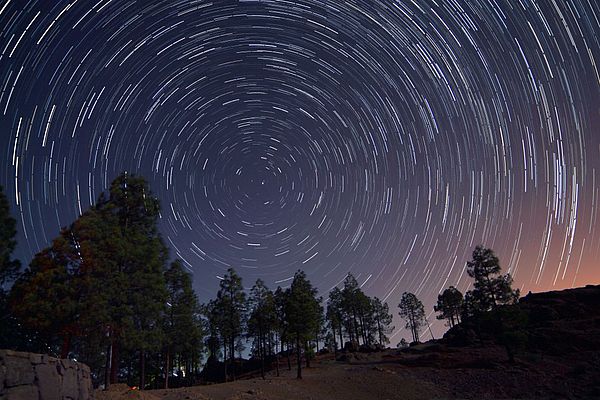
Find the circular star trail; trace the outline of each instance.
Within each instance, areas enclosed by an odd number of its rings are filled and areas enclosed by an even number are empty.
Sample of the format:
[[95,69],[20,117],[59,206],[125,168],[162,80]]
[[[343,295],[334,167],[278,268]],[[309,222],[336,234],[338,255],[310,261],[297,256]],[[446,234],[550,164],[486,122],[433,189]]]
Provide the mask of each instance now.
[[234,266],[249,284],[260,276],[271,286],[288,284],[296,269],[303,269],[324,294],[352,271],[367,292],[396,305],[403,291],[415,292],[430,309],[439,292],[451,284],[465,291],[471,283],[464,269],[473,247],[480,243],[497,250],[503,267],[523,290],[547,290],[597,282],[600,144],[600,6],[592,0],[380,1],[364,0],[238,1],[29,1],[5,0],[0,6],[0,181],[9,195],[20,226],[18,256],[26,262],[93,202],[120,171],[145,175],[162,204],[161,231],[175,258],[179,256],[193,273],[202,299],[212,296],[223,270]]

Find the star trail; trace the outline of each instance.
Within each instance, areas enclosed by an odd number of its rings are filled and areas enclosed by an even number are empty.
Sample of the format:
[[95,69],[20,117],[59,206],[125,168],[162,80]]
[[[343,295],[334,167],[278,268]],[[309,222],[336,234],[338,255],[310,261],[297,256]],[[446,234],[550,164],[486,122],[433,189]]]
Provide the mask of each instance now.
[[303,269],[324,295],[352,271],[367,294],[387,300],[395,311],[403,290],[417,293],[430,311],[438,293],[451,284],[464,291],[471,284],[464,267],[477,243],[493,248],[519,289],[538,291],[599,283],[600,122],[600,5],[594,0],[485,0],[474,2],[451,0],[374,0],[118,1],[75,1],[3,0],[0,9],[0,176],[20,226],[17,256],[26,262],[86,209],[121,170],[145,176],[162,203],[161,232],[174,257],[180,257],[194,275],[195,286],[203,301],[214,294],[220,277],[228,267],[235,267],[249,285],[260,276],[269,286],[288,285],[296,269]]

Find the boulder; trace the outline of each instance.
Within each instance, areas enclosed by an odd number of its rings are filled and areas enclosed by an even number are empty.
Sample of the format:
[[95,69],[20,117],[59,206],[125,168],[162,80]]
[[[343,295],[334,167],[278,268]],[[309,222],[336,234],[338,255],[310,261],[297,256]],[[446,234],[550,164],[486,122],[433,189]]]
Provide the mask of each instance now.
[[25,386],[18,386],[10,388],[6,391],[2,398],[4,400],[39,400],[38,389],[34,386],[23,385]]
[[23,385],[29,385],[33,384],[35,376],[28,357],[21,357],[7,354],[4,360],[4,362],[6,369],[5,385],[10,388],[11,387]]
[[85,379],[83,377],[79,376],[78,375],[79,381],[79,399],[85,400],[91,398],[92,392],[93,394],[93,389],[91,384],[91,380],[89,378]]
[[34,366],[40,395],[40,400],[62,400],[61,386],[58,384],[60,381],[60,377],[55,366],[48,364],[39,364]]
[[41,364],[42,364],[43,360],[43,355],[40,354],[30,353],[29,356],[30,363],[34,365]]
[[0,350],[0,400],[87,400],[93,398],[92,382],[90,368],[73,360],[63,360],[45,355],[7,350]]
[[70,367],[72,368],[64,369],[62,383],[62,389],[63,399],[67,400],[71,399],[73,400],[77,400],[79,396],[79,391],[77,375],[77,369]]

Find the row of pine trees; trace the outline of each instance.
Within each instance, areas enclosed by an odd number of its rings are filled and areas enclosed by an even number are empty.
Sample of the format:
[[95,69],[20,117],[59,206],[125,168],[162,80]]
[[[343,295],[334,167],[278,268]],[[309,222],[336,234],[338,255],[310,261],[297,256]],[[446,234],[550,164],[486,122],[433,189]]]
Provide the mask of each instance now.
[[392,319],[387,303],[383,303],[377,298],[370,298],[364,294],[353,275],[349,274],[344,281],[342,289],[336,288],[328,295],[326,314],[322,305],[323,301],[303,271],[297,271],[289,287],[285,289],[279,287],[274,291],[270,290],[260,278],[246,295],[241,279],[233,269],[229,269],[221,281],[217,297],[203,306],[203,313],[206,317],[208,365],[214,365],[219,358],[224,360],[223,371],[224,380],[234,379],[236,371],[236,353],[240,359],[245,343],[250,342],[251,355],[260,362],[260,371],[264,378],[265,362],[275,364],[279,375],[279,355],[285,355],[290,369],[292,355],[296,357],[297,377],[301,379],[303,359],[309,367],[310,361],[321,345],[331,351],[337,352],[345,342],[350,346],[365,346],[371,348],[383,348],[389,342],[388,335],[394,329],[391,325]]
[[[10,216],[8,203],[0,189],[0,347],[47,353],[78,359],[92,367],[95,382],[106,386],[120,381],[139,382],[139,388],[176,386],[193,383],[198,376],[210,381],[228,381],[244,372],[242,357],[247,345],[254,363],[248,367],[259,369],[263,377],[267,369],[275,368],[279,375],[280,359],[286,359],[289,370],[294,357],[298,378],[302,377],[302,363],[308,365],[321,346],[331,351],[384,348],[389,342],[389,335],[394,329],[388,303],[365,295],[353,274],[348,274],[341,288],[333,288],[325,302],[301,270],[295,274],[289,287],[270,290],[261,279],[257,280],[249,291],[244,288],[241,277],[231,268],[222,279],[215,299],[201,305],[192,287],[192,277],[180,260],[169,261],[169,252],[158,231],[159,204],[143,178],[124,173],[116,178],[93,206],[68,227],[64,228],[48,247],[37,254],[23,272],[11,255],[15,247],[16,223]],[[476,247],[467,271],[475,281],[473,288],[464,295],[452,286],[439,295],[435,310],[452,327],[463,318],[518,300],[518,291],[512,291],[510,275],[501,275],[498,259],[490,249]],[[403,293],[398,312],[412,335],[413,342],[417,342],[427,322],[422,302],[413,293]]]

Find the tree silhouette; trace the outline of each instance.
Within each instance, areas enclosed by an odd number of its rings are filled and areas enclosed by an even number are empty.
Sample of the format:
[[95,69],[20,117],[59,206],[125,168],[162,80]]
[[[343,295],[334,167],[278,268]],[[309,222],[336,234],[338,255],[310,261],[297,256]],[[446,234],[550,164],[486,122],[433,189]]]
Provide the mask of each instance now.
[[[216,365],[219,357],[222,356],[223,360],[223,369],[225,382],[227,379],[227,348],[228,344],[226,334],[225,317],[222,313],[222,308],[218,299],[213,299],[202,307],[206,320],[207,329],[206,330],[209,336],[206,340],[206,344],[209,351],[209,356],[207,362],[207,366]],[[221,355],[220,348],[222,345],[223,351]]]
[[[274,301],[274,309],[275,315],[274,328],[277,334],[280,347],[280,352],[283,352],[284,344],[289,343],[289,326],[286,311],[289,293],[289,290],[284,290],[278,286],[273,295]],[[289,351],[287,353],[288,369],[291,370],[291,365]],[[279,355],[277,355],[277,361],[276,365],[277,371],[277,376],[279,376]]]
[[234,365],[236,348],[242,345],[237,343],[240,339],[245,328],[247,318],[246,299],[242,284],[242,280],[233,268],[229,268],[220,283],[220,288],[217,294],[216,304],[216,308],[221,315],[221,326],[220,331],[223,343],[224,359],[229,354],[230,366]]
[[467,262],[467,273],[475,280],[474,285],[474,289],[469,292],[467,307],[477,311],[487,311],[503,304],[513,304],[517,302],[519,297],[519,290],[512,290],[512,278],[510,274],[500,275],[501,269],[498,258],[491,249],[481,246],[477,246],[473,252],[471,261]]
[[436,319],[446,319],[448,326],[452,327],[459,323],[463,307],[463,296],[461,292],[453,286],[451,286],[447,289],[445,289],[443,293],[438,295],[438,299],[437,303],[434,307],[434,310],[439,313]]
[[248,335],[255,338],[255,349],[260,360],[261,364],[261,377],[265,380],[265,367],[264,363],[267,351],[270,346],[268,343],[271,331],[274,329],[276,317],[275,302],[273,294],[265,285],[261,279],[258,279],[255,284],[251,289],[249,301],[251,308],[248,324]]
[[169,376],[172,369],[172,361],[177,354],[180,359],[188,358],[200,349],[200,339],[202,335],[202,330],[198,319],[199,307],[198,299],[192,288],[192,278],[184,269],[180,260],[175,260],[164,274],[168,292],[167,303],[167,310],[163,321],[165,337],[163,343],[165,358],[165,389],[169,384]]
[[371,302],[373,311],[372,318],[375,323],[377,333],[377,337],[379,342],[380,347],[385,347],[389,342],[388,335],[392,332],[394,328],[391,324],[393,320],[393,316],[389,311],[389,307],[387,303],[381,301],[379,298],[375,297]]
[[342,298],[341,303],[344,314],[344,319],[346,330],[349,336],[350,342],[358,344],[360,336],[359,316],[361,309],[361,298],[363,294],[355,278],[352,274],[348,274],[344,281],[344,286],[342,290]]
[[[389,312],[389,306],[377,298],[371,298],[364,293],[353,275],[349,273],[344,280],[343,289],[335,288],[329,293],[327,305],[326,318],[331,335],[328,336],[328,342],[337,352],[338,343],[347,350],[357,349],[360,344],[368,347],[376,343],[381,347],[389,343],[387,336],[393,329],[390,325],[392,321],[392,316]],[[344,343],[344,336],[348,337],[349,343]]]
[[286,306],[286,318],[290,334],[294,338],[297,362],[297,378],[302,379],[301,368],[301,358],[302,348],[305,340],[308,340],[317,327],[319,316],[321,312],[320,302],[316,297],[317,291],[307,279],[304,271],[296,271],[290,288]]
[[2,186],[0,186],[0,348],[8,348],[16,346],[20,341],[21,335],[17,332],[19,328],[17,322],[11,312],[8,305],[8,294],[6,287],[18,277],[21,264],[16,260],[12,260],[12,253],[16,246],[16,222],[10,213],[10,208],[8,200],[4,194]]
[[425,316],[424,307],[421,301],[412,293],[404,292],[399,305],[399,315],[406,320],[405,328],[410,330],[413,338],[413,342],[419,342],[419,333],[421,329],[425,324]]
[[12,260],[11,255],[16,246],[16,221],[11,215],[8,200],[4,194],[2,186],[0,186],[0,293],[4,293],[4,287],[15,280],[19,274],[20,264],[17,260]]
[[337,345],[336,334],[339,335],[339,343],[342,348],[344,344],[343,337],[342,328],[344,316],[343,317],[342,297],[342,293],[340,289],[336,287],[330,292],[327,307],[326,316],[333,335],[332,340],[333,338],[334,351],[337,351]]

